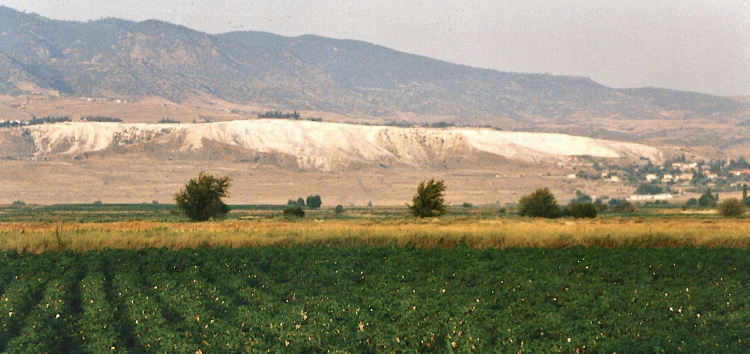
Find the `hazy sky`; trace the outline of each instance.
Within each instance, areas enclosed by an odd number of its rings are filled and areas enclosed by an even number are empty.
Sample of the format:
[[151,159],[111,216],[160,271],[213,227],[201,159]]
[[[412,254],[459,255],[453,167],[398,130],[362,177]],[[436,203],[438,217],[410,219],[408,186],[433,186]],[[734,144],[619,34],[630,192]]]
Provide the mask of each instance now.
[[292,0],[236,1],[230,0],[160,1],[116,0],[0,0],[0,4],[51,18],[82,21],[107,17],[115,17],[133,20],[160,19],[210,33],[251,30],[268,32],[290,36],[313,34],[329,37],[363,40],[399,50],[462,64],[505,71],[585,76],[611,87],[636,87],[651,86],[726,95],[750,95],[750,0],[716,0],[704,1],[682,0],[531,0],[459,0],[421,0],[399,1],[395,0],[345,1]]

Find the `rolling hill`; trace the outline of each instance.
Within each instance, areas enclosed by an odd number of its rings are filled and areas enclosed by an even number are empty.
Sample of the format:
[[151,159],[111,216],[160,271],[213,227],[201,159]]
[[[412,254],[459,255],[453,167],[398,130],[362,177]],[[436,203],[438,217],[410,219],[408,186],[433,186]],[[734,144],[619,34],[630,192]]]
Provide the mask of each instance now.
[[748,104],[736,99],[652,88],[640,89],[613,89],[580,77],[511,73],[458,65],[393,50],[361,41],[332,39],[309,35],[290,38],[261,32],[239,32],[211,35],[160,21],[133,22],[111,18],[83,23],[57,21],[0,6],[0,93],[11,95],[39,92],[73,96],[136,99],[156,96],[180,103],[195,95],[205,95],[236,103],[257,105],[271,109],[304,110],[412,121],[441,119],[467,125],[487,124],[518,129],[544,130],[545,124],[563,124],[585,125],[588,119],[601,118],[630,121],[640,120],[731,117],[748,110]]

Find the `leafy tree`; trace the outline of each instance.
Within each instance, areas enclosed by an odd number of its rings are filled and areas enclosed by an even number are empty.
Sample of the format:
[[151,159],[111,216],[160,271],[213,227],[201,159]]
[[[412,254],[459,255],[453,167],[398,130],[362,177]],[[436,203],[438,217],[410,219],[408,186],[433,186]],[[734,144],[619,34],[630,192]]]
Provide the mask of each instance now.
[[306,197],[306,203],[308,208],[313,209],[319,209],[322,204],[321,198],[319,195],[311,196],[313,195]]
[[530,194],[522,197],[519,201],[519,205],[518,214],[521,216],[540,217],[549,218],[557,218],[560,214],[559,207],[553,194],[546,188],[541,188]]
[[698,205],[701,207],[708,207],[712,208],[717,206],[718,198],[718,194],[715,195],[711,194],[711,192],[710,188],[707,188],[705,193],[698,198]]
[[422,181],[417,188],[417,192],[413,198],[412,205],[407,205],[412,215],[419,218],[427,217],[440,216],[446,212],[446,207],[443,193],[446,188],[443,181],[436,181],[432,178],[429,182]]
[[576,196],[575,198],[570,200],[569,204],[575,204],[588,203],[592,202],[592,198],[590,196],[579,190],[576,191]]
[[468,202],[464,202],[462,205],[463,208],[468,209],[472,208],[473,206],[474,205]]
[[597,198],[594,202],[593,204],[595,207],[598,213],[607,211],[608,207],[608,206],[604,201],[602,198]]
[[287,203],[288,206],[292,206],[293,207],[297,206],[301,208],[302,208],[306,207],[305,200],[300,197],[296,201],[292,199],[289,199]]
[[719,204],[718,209],[719,213],[723,216],[728,217],[736,217],[742,215],[745,211],[745,205],[735,198],[727,198],[726,200]]
[[695,198],[691,198],[687,200],[684,205],[687,207],[695,206],[698,205],[698,199]]
[[299,206],[291,206],[284,209],[283,208],[283,213],[284,217],[296,217],[300,218],[305,216],[305,211]]
[[568,207],[571,216],[575,218],[595,218],[597,215],[597,209],[595,205],[590,202],[585,203],[580,203],[570,204]]
[[229,207],[220,199],[229,196],[228,189],[230,186],[231,177],[227,177],[217,178],[202,171],[196,179],[191,179],[181,191],[173,196],[179,210],[192,220],[199,221],[203,221],[223,215],[229,212]]
[[636,205],[624,199],[611,199],[608,203],[609,208],[615,212],[635,212],[637,209]]
[[336,205],[334,209],[334,213],[336,214],[340,214],[344,212],[344,209],[342,205]]
[[641,184],[636,190],[634,193],[638,195],[654,195],[659,194],[664,192],[664,190],[659,185],[651,184]]

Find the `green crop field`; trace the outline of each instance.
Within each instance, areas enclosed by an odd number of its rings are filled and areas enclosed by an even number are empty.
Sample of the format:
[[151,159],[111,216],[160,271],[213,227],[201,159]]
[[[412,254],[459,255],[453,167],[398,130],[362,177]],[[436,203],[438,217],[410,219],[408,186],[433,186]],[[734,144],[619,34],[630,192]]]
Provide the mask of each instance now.
[[243,352],[322,353],[428,352],[441,353],[537,353],[560,352],[568,353],[747,352],[750,348],[750,314],[747,294],[750,290],[750,253],[747,249],[708,248],[633,248],[605,249],[601,247],[473,249],[461,244],[450,249],[405,247],[303,247],[221,248],[120,250],[108,249],[98,252],[55,251],[36,254],[0,253],[0,352],[57,353],[119,352],[142,353],[239,353]]

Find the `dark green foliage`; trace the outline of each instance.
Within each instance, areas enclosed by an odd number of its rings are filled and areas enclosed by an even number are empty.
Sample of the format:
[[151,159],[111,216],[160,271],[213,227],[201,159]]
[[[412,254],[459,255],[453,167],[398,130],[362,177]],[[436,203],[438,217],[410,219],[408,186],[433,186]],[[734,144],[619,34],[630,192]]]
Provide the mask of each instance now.
[[555,198],[553,194],[546,188],[541,188],[530,194],[522,197],[519,201],[519,205],[518,214],[521,216],[540,217],[547,218],[555,218],[560,216],[560,211]]
[[713,208],[717,206],[718,200],[718,194],[711,194],[711,192],[710,188],[707,188],[705,193],[698,198],[698,204],[700,207],[704,207]]
[[477,250],[460,245],[452,249],[403,247],[345,248],[258,248],[124,251],[108,249],[100,252],[54,252],[39,254],[0,253],[0,352],[78,353],[91,352],[167,353],[224,352],[365,353],[388,352],[466,353],[525,352],[657,353],[746,353],[750,337],[747,327],[750,317],[750,274],[742,267],[750,257],[748,250],[715,248],[613,249],[574,247],[563,249],[506,248]]
[[319,209],[322,204],[321,197],[318,195],[311,196],[313,195],[306,197],[306,204],[309,209]]
[[589,203],[582,203],[570,204],[568,207],[571,216],[575,218],[595,218],[597,215],[597,210],[596,206],[592,203],[588,202]]
[[591,197],[583,192],[579,190],[576,191],[576,196],[575,198],[570,200],[569,204],[589,203],[593,201]]
[[306,205],[305,201],[300,197],[296,202],[296,206],[297,205],[301,207],[305,207]]
[[268,112],[258,114],[258,118],[265,118],[288,119],[293,119],[297,120],[300,119],[300,115],[296,110],[292,113],[284,113],[280,111],[266,111]]
[[608,210],[608,204],[604,203],[604,202],[603,198],[597,198],[593,203],[598,213],[603,212],[604,212]]
[[662,189],[662,187],[661,186],[654,184],[640,184],[634,193],[638,195],[654,195],[666,192]]
[[465,201],[462,205],[463,208],[468,209],[473,207],[474,206],[470,203],[466,202]]
[[305,211],[301,208],[303,207],[295,206],[291,206],[283,209],[283,215],[286,217],[296,217],[300,218],[305,216]]
[[163,118],[156,122],[158,124],[179,124],[182,123],[178,120],[167,118]]
[[231,178],[228,177],[216,178],[202,171],[197,179],[191,179],[179,193],[175,194],[174,198],[177,208],[181,210],[186,216],[195,221],[204,221],[221,216],[229,212],[229,207],[220,199],[229,196],[228,189],[230,185]]
[[31,125],[50,124],[65,122],[71,122],[70,118],[66,116],[62,117],[56,117],[48,116],[46,117],[38,118],[34,117],[29,121],[27,125]]
[[336,205],[334,209],[334,213],[336,214],[340,214],[344,212],[344,209],[342,205]]
[[443,192],[444,192],[446,188],[443,181],[436,181],[432,179],[428,182],[423,181],[419,184],[417,192],[413,198],[412,205],[407,205],[412,215],[419,218],[428,217],[439,216],[445,213],[446,209]]
[[743,201],[747,199],[748,195],[748,188],[746,183],[743,183],[742,188],[742,199]]
[[25,202],[20,200],[15,200],[17,201],[13,201],[12,204],[14,206],[25,206],[26,204]]
[[608,209],[614,212],[627,213],[631,212],[635,212],[637,209],[636,205],[624,199],[611,199],[608,203]]
[[102,201],[100,200],[96,200],[98,201],[94,201],[92,204],[95,206],[100,206],[102,205]]
[[82,120],[86,122],[122,122],[122,119],[118,118],[102,116],[87,116],[82,119]]
[[698,205],[698,199],[694,198],[691,198],[687,200],[684,205],[687,207],[696,206]]
[[718,210],[721,215],[727,217],[734,217],[741,216],[745,211],[745,206],[739,199],[733,198],[728,198],[718,205]]

